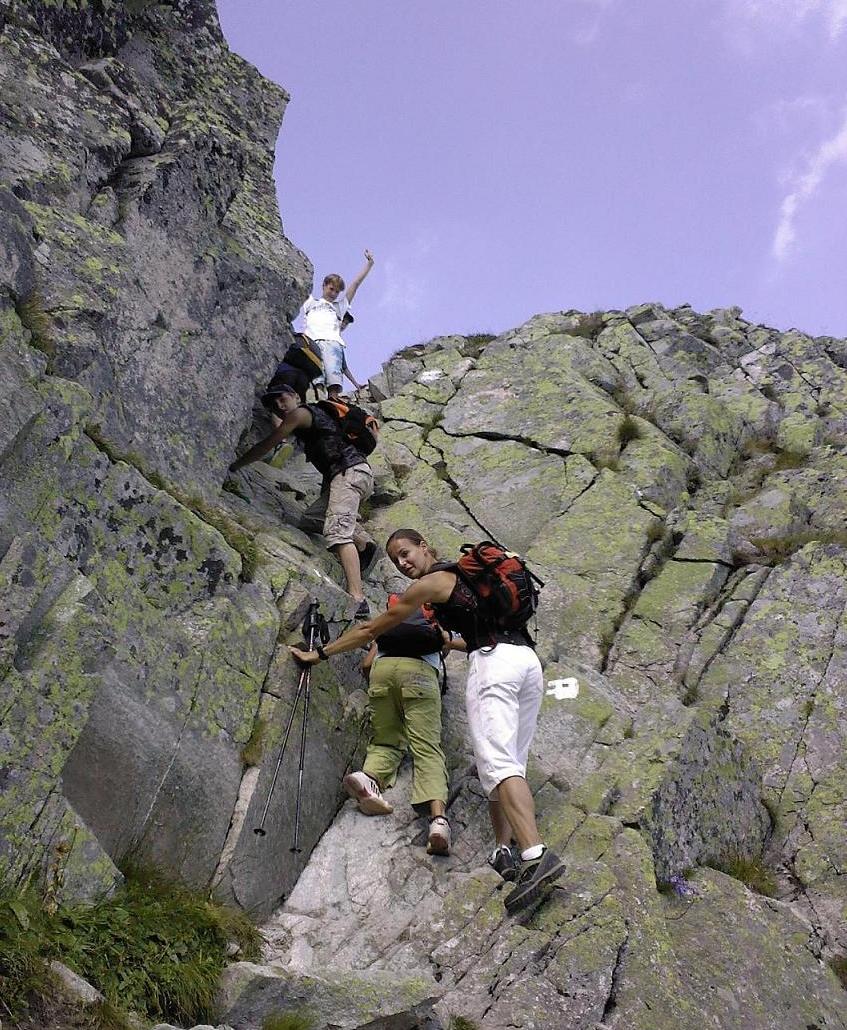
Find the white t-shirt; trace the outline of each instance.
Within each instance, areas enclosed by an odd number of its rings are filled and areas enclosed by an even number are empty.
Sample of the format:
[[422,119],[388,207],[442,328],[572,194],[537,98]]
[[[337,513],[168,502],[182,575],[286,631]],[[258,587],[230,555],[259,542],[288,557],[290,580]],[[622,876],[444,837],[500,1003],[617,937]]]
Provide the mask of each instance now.
[[350,306],[346,294],[342,293],[334,303],[321,297],[317,298],[310,295],[303,305],[301,312],[304,322],[304,331],[306,336],[314,340],[330,340],[345,345],[340,330],[341,321]]

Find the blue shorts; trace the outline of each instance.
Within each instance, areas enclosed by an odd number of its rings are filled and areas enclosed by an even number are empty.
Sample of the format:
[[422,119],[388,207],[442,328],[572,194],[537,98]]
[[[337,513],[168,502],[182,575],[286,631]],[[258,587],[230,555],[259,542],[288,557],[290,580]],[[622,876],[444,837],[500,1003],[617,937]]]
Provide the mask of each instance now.
[[314,342],[319,347],[323,363],[323,378],[326,386],[342,386],[342,373],[344,365],[344,348],[342,344],[331,340],[318,340]]

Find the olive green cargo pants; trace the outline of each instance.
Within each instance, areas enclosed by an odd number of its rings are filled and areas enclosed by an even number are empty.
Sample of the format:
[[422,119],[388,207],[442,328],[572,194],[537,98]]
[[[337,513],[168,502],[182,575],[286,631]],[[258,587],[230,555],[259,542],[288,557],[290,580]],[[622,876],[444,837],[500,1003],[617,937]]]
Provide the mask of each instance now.
[[394,784],[398,768],[407,750],[411,751],[413,762],[413,781],[411,801],[414,806],[423,805],[432,800],[447,801],[447,777],[445,756],[441,746],[441,698],[437,670],[419,658],[396,658],[388,656],[376,658],[371,669],[368,691],[372,718],[372,736],[362,770],[386,789]]

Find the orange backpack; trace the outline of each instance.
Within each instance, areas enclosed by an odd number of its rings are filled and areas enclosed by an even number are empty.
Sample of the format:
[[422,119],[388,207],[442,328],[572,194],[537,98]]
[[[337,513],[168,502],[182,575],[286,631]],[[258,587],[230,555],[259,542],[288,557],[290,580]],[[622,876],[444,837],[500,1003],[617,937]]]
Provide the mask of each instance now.
[[379,434],[379,424],[376,418],[359,406],[339,400],[326,399],[317,402],[317,407],[333,418],[338,424],[341,435],[365,456],[371,454],[377,445]]

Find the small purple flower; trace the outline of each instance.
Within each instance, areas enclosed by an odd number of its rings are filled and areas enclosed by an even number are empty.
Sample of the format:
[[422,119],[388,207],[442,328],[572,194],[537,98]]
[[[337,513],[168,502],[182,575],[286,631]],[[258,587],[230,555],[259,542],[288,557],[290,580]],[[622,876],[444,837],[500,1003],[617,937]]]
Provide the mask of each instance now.
[[668,882],[676,895],[680,897],[691,897],[698,896],[698,891],[681,875],[670,876]]

